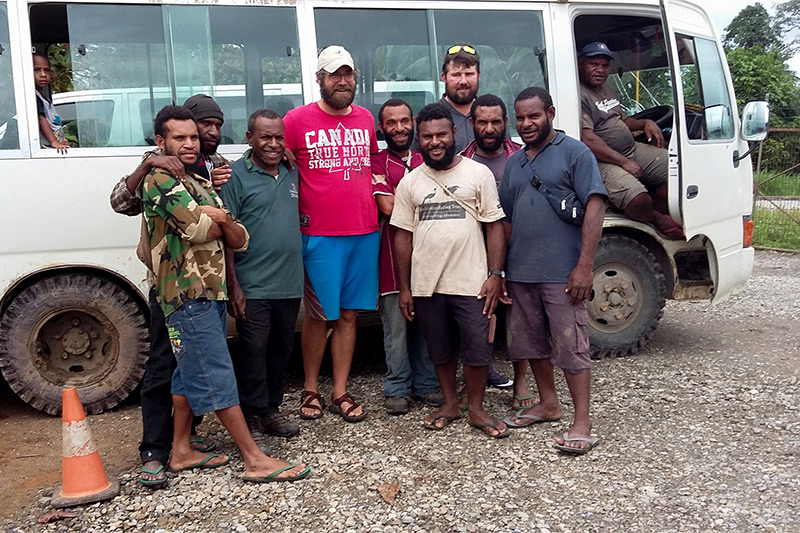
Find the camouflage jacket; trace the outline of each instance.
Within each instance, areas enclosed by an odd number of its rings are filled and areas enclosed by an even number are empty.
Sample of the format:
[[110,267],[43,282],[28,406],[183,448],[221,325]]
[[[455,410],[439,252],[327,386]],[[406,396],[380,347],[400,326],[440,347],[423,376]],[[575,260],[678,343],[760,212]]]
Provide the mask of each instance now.
[[[209,216],[201,212],[198,205],[211,205],[221,208],[230,216],[229,212],[213,189],[211,182],[195,174],[181,182],[162,169],[154,169],[145,177],[142,192],[142,200],[151,247],[151,256],[155,274],[158,299],[165,316],[170,315],[185,302],[197,299],[227,300],[226,279],[223,238],[205,242],[208,232],[213,223]],[[245,244],[235,252],[247,250],[249,237],[245,229]],[[240,221],[235,222],[244,228]]]

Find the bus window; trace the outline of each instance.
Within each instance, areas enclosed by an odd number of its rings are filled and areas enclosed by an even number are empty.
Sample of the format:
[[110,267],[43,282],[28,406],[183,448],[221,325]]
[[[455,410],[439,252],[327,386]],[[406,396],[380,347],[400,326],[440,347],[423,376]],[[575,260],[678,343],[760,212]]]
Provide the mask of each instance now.
[[[494,93],[508,104],[510,128],[515,124],[512,102],[521,89],[534,85],[547,87],[547,81],[542,12],[525,10],[411,10],[315,8],[317,43],[320,49],[332,44],[342,45],[350,51],[361,74],[356,103],[367,108],[375,115],[383,102],[392,97],[404,98],[416,113],[424,105],[439,100],[444,90],[440,82],[441,64],[448,47],[458,42],[468,42],[474,45],[481,57],[480,94]],[[342,32],[345,27],[359,27],[358,32]],[[521,41],[518,35],[526,35]]]
[[19,149],[19,140],[15,104],[10,43],[6,2],[0,2],[0,150]]
[[245,143],[246,117],[274,97],[287,110],[302,102],[302,94],[295,9],[288,7],[235,7],[196,5],[149,5],[81,4],[39,4],[31,6],[31,31],[34,44],[40,49],[55,49],[65,55],[67,76],[53,91],[53,101],[65,121],[65,132],[75,147],[154,145],[152,121],[159,108],[172,103],[182,104],[192,94],[205,93],[217,99],[225,114],[222,143]]

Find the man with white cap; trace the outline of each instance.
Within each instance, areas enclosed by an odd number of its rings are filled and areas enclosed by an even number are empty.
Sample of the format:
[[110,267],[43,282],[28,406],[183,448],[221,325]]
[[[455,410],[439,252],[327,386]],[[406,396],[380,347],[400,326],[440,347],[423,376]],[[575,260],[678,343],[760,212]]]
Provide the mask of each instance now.
[[378,152],[374,117],[364,108],[353,104],[358,73],[350,54],[344,47],[333,45],[323,49],[318,58],[317,79],[321,94],[319,101],[291,110],[284,118],[286,147],[295,154],[300,175],[299,206],[305,273],[304,303],[305,313],[302,334],[302,345],[305,379],[300,416],[305,419],[317,419],[323,415],[323,400],[319,392],[319,372],[327,340],[327,321],[332,322],[331,348],[333,364],[333,388],[329,410],[350,422],[358,422],[366,418],[366,412],[346,391],[356,338],[356,315],[358,309],[376,309],[378,293],[378,254],[380,238],[376,205],[372,195],[370,155]]

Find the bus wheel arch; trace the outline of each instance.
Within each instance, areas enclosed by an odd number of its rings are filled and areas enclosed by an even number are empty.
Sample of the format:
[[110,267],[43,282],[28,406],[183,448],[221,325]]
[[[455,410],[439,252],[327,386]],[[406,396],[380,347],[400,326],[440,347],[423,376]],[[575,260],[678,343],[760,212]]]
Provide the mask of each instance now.
[[593,272],[594,276],[592,293],[586,303],[589,319],[588,329],[593,357],[632,355],[645,346],[652,337],[662,315],[665,302],[665,276],[660,262],[648,248],[630,236],[613,233],[605,233],[595,254]]
[[95,414],[116,405],[131,393],[141,381],[148,354],[148,327],[141,300],[122,283],[96,273],[61,269],[48,272],[31,280],[19,289],[7,305],[0,320],[0,369],[9,385],[23,400],[40,410],[55,415],[60,414],[62,387],[75,387],[87,412]]

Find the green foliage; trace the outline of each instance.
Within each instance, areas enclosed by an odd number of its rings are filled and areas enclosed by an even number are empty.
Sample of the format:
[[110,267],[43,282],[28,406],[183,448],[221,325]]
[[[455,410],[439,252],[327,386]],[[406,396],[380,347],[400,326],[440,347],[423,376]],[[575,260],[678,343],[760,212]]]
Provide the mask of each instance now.
[[764,100],[768,94],[771,108],[777,111],[771,115],[771,124],[775,126],[797,125],[797,117],[800,106],[800,91],[798,90],[797,79],[776,51],[766,52],[758,46],[751,48],[735,48],[727,51],[727,59],[733,80],[739,110],[747,101]]
[[775,5],[775,9],[776,13],[775,20],[778,26],[782,29],[783,33],[790,36],[794,35],[787,48],[787,53],[796,53],[800,48],[800,32],[796,31],[800,29],[800,0],[786,0]]
[[48,47],[48,58],[50,62],[51,70],[51,88],[53,93],[57,93],[66,92],[74,90],[73,85],[72,61],[71,58],[69,44],[56,44]]
[[[767,51],[774,51],[784,55],[784,45],[782,41],[780,27],[774,23],[764,6],[758,3],[743,8],[725,29],[723,44],[726,49],[758,47]],[[782,55],[783,60],[788,56]]]
[[761,207],[756,207],[753,214],[754,218],[754,226],[753,245],[759,246],[795,250],[800,250],[800,224],[791,219],[800,220],[800,210],[796,209],[788,210],[788,215],[782,211]]
[[758,180],[759,184],[758,190],[763,196],[793,198],[800,198],[800,174],[796,173],[789,173],[778,175],[778,172],[771,171],[761,172],[761,177],[753,177]]

